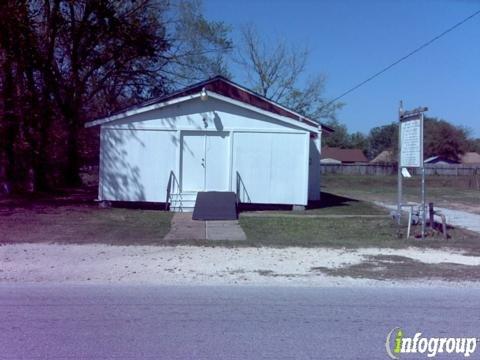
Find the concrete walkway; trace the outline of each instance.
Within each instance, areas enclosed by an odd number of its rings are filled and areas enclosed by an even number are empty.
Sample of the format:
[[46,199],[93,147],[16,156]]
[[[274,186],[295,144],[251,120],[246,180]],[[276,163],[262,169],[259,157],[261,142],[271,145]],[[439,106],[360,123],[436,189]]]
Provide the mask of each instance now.
[[[480,215],[464,211],[448,209],[447,208],[435,207],[435,210],[439,210],[443,214],[446,216],[447,224],[464,228],[468,230],[480,233]],[[398,206],[391,204],[384,203],[382,202],[375,202],[376,205],[382,206],[391,210],[396,210]],[[411,203],[417,206],[421,205],[418,203]]]
[[240,226],[238,220],[220,221],[206,221],[192,220],[192,213],[175,213],[172,219],[171,227],[169,232],[163,239],[168,240],[246,240],[246,236],[243,230]]
[[205,222],[201,221],[196,221],[192,220],[192,213],[175,213],[172,218],[170,232],[163,238],[166,240],[206,240],[206,231]]

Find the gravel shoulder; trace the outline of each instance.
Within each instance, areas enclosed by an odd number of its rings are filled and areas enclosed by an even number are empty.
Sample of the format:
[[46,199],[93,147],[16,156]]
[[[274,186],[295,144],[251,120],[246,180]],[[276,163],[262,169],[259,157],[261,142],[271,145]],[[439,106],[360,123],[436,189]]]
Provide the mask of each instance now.
[[475,280],[480,278],[480,257],[441,249],[408,248],[404,249],[388,249],[370,248],[348,249],[310,248],[240,248],[181,246],[131,246],[36,244],[11,244],[0,246],[0,283],[80,283],[103,284],[216,285],[233,285],[237,284],[254,285],[344,286],[426,286],[443,284],[449,286],[480,286]]

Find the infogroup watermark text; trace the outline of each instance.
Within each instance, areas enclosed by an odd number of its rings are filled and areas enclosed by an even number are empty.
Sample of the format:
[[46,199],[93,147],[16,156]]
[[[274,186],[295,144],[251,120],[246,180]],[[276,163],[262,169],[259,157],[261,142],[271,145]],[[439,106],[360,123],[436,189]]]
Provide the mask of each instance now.
[[401,354],[415,354],[418,359],[418,355],[424,355],[429,358],[435,357],[439,354],[447,353],[448,354],[456,354],[463,357],[468,358],[475,352],[479,339],[475,337],[426,337],[422,336],[422,332],[416,332],[413,337],[407,337],[401,328],[395,327],[388,333],[385,344],[388,356],[392,359],[400,359]]

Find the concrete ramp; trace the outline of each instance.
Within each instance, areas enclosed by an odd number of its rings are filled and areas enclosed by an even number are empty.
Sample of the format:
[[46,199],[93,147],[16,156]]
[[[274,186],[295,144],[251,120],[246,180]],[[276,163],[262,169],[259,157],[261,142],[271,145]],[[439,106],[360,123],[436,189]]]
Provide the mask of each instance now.
[[236,194],[233,192],[223,192],[209,191],[207,192],[198,192],[194,209],[192,219],[197,220],[237,220],[238,216],[236,204]]

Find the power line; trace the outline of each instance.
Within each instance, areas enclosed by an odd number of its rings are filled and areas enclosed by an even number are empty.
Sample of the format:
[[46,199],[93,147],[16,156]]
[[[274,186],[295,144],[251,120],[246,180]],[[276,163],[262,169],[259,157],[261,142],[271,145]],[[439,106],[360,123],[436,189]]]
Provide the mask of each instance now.
[[479,14],[480,14],[480,10],[479,10],[454,25],[420,46],[394,62],[371,76],[343,93],[332,100],[322,107],[323,108],[327,107],[335,102],[340,99],[364,85],[387,71],[405,60],[415,54],[427,47],[445,35],[459,27]]

